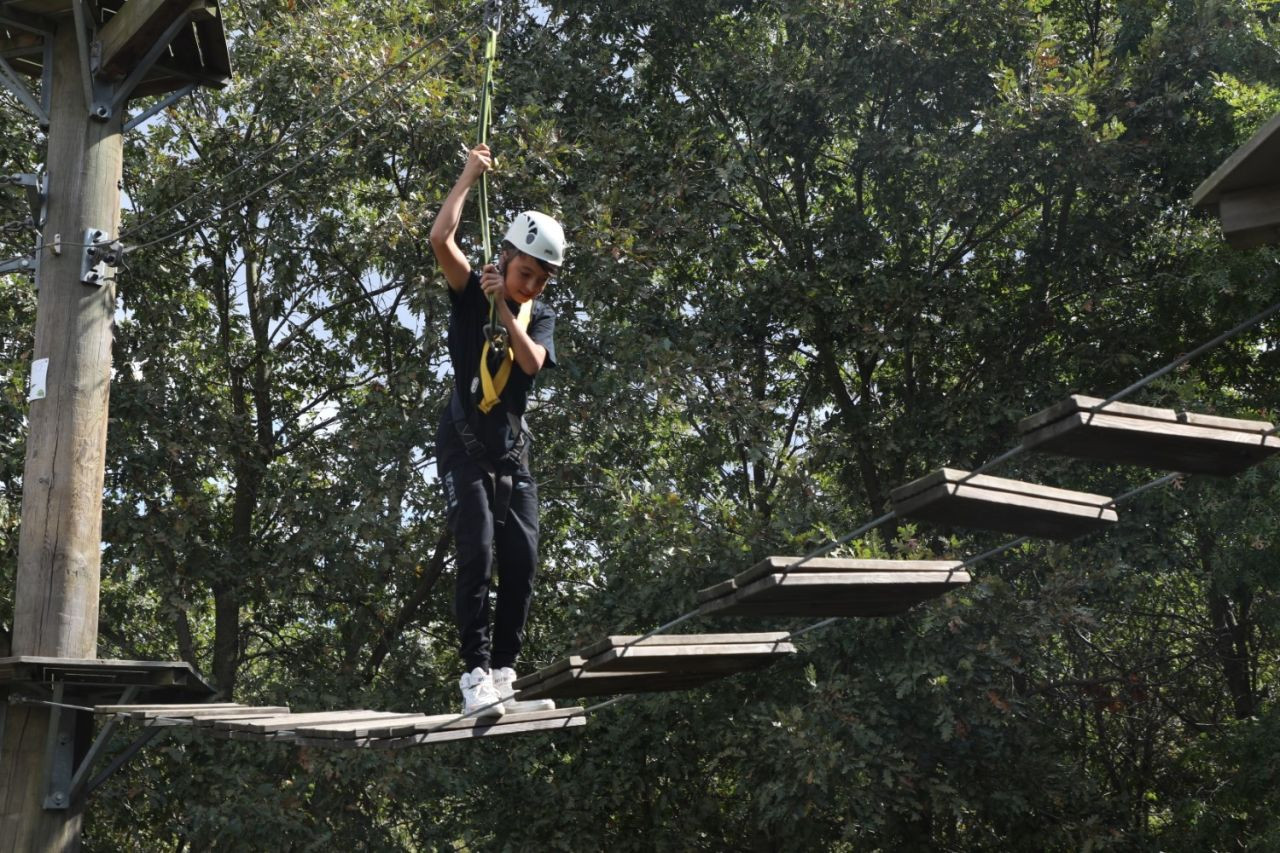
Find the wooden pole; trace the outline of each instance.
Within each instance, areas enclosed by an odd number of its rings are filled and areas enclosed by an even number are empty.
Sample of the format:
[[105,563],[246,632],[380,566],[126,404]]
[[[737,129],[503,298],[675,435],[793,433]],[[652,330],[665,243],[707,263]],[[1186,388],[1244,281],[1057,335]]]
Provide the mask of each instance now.
[[[86,230],[96,228],[113,238],[118,233],[122,163],[121,115],[104,122],[91,118],[85,96],[75,24],[69,14],[60,20],[54,41],[51,108],[47,165],[49,199],[43,244],[52,247],[58,234],[64,247],[57,256],[46,247],[40,258],[34,359],[48,359],[46,397],[29,402],[29,427],[16,584],[12,654],[78,658],[96,658],[100,572],[101,522],[115,285],[93,286],[80,282]],[[0,851],[74,850],[79,847],[82,811],[76,803],[65,809],[45,809],[44,796],[46,737],[51,716],[47,707],[9,706],[0,747]]]

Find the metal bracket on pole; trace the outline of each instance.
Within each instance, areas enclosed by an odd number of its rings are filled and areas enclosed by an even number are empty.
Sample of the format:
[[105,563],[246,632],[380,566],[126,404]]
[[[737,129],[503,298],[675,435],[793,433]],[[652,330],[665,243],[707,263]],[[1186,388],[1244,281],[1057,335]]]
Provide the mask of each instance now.
[[[66,810],[70,804],[70,787],[74,766],[76,713],[54,705],[50,708],[45,757],[45,796],[43,806],[45,810]],[[58,681],[53,688],[53,703],[62,703],[64,694],[64,684]]]
[[144,747],[154,739],[168,732],[173,727],[153,725],[146,728],[140,735],[115,757],[106,768],[83,786],[83,797],[91,794]]
[[0,187],[7,184],[25,188],[31,214],[31,222],[37,228],[43,228],[47,218],[47,181],[43,175],[26,173],[9,175],[0,175]]
[[24,107],[36,117],[42,128],[47,128],[49,124],[48,113],[27,87],[22,82],[19,76],[7,60],[0,56],[0,83],[14,95]]
[[[78,803],[85,794],[89,773],[121,721],[119,717],[113,717],[105,723],[77,768],[70,782],[69,798],[72,803]],[[131,686],[125,689],[115,704],[122,705],[131,704],[140,692],[138,686]]]
[[96,27],[86,8],[86,0],[72,0],[72,7],[79,50],[81,74],[85,100],[91,117],[100,121],[107,121],[112,115],[112,88],[98,81],[93,72],[93,64],[90,45],[93,41],[92,36],[96,34]]
[[197,88],[197,84],[192,83],[170,93],[125,123],[123,127],[124,132],[131,131],[150,118],[188,95]]
[[33,255],[24,257],[0,261],[0,275],[15,272],[29,272],[34,273],[38,267],[38,257]]
[[106,267],[113,267],[118,264],[123,253],[123,245],[118,241],[108,240],[106,232],[99,229],[90,228],[85,231],[84,247],[81,262],[80,282],[88,285],[101,286],[106,283]]

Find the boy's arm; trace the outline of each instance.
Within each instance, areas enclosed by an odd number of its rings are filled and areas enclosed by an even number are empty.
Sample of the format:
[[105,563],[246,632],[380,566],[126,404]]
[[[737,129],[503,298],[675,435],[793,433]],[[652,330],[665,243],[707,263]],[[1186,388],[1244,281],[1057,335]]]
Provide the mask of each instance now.
[[430,234],[430,244],[450,288],[459,294],[464,290],[471,270],[470,265],[455,239],[463,208],[471,187],[492,164],[492,156],[487,145],[481,144],[470,151],[467,163],[462,173],[446,198],[432,226]]

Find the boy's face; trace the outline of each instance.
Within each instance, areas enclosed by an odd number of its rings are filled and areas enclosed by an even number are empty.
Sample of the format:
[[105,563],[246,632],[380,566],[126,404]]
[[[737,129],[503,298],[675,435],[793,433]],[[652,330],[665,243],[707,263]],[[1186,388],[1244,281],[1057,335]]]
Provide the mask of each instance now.
[[522,253],[515,253],[505,263],[505,289],[507,298],[519,304],[523,304],[538,297],[542,293],[551,277],[550,273],[535,259]]

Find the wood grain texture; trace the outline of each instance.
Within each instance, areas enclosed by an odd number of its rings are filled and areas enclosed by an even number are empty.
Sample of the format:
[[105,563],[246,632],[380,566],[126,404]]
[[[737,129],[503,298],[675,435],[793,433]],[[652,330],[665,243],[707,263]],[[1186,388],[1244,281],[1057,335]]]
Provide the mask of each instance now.
[[1213,172],[1192,194],[1192,206],[1212,207],[1218,204],[1223,194],[1276,184],[1280,184],[1280,113],[1262,125],[1251,137],[1216,168]]
[[392,717],[397,712],[355,709],[283,714],[256,720],[239,720],[231,719],[220,721],[213,727],[220,730],[232,730],[259,733],[296,729],[299,725],[358,721]]
[[970,582],[968,572],[954,570],[949,572],[887,572],[850,575],[814,574],[776,574],[760,578],[737,590],[703,604],[699,612],[705,614],[769,616],[882,616],[898,614],[921,602],[944,594]]
[[1060,540],[1067,540],[1105,528],[1116,521],[1118,517],[1109,497],[982,475],[962,483],[968,472],[950,469],[943,469],[892,491],[891,498],[893,509],[899,516],[945,524]]
[[763,577],[790,573],[844,575],[891,572],[948,571],[960,567],[960,561],[896,560],[881,560],[821,558],[800,563],[800,557],[788,557],[772,556],[765,559],[731,579],[699,591],[696,598],[701,602],[716,600]]
[[1024,449],[1119,464],[1126,464],[1190,473],[1229,477],[1280,452],[1280,437],[1269,435],[1272,423],[1120,404],[1104,404],[1099,399],[1076,396],[1023,420],[1020,427]]
[[755,666],[743,666],[736,669],[713,672],[682,672],[666,670],[621,672],[590,672],[575,670],[563,673],[519,691],[515,694],[520,700],[573,698],[638,693],[679,691],[695,688],[714,680],[759,667]]
[[[459,740],[537,732],[550,732],[582,727],[588,722],[584,716],[566,716],[560,718],[496,724],[394,738],[359,738],[347,740],[325,738],[295,737],[293,741],[301,745],[349,749],[364,748],[383,750],[394,750]],[[564,709],[568,711],[579,711],[582,709]]]
[[[26,457],[22,480],[22,510],[14,588],[11,654],[93,659],[97,654],[102,505],[115,295],[113,282],[97,288],[79,283],[81,254],[69,247],[58,256],[45,252],[37,273],[38,291],[33,359],[49,358],[46,397],[29,403]],[[47,151],[48,215],[42,235],[47,246],[58,233],[69,243],[81,243],[87,227],[118,233],[123,149],[119,114],[104,123],[90,119],[80,75],[79,48],[71,16],[59,20],[53,40],[52,106]],[[83,807],[44,811],[41,784],[49,708],[25,708],[9,713],[0,747],[0,851],[60,850],[78,847]],[[18,11],[49,12],[44,4],[22,4]]]

